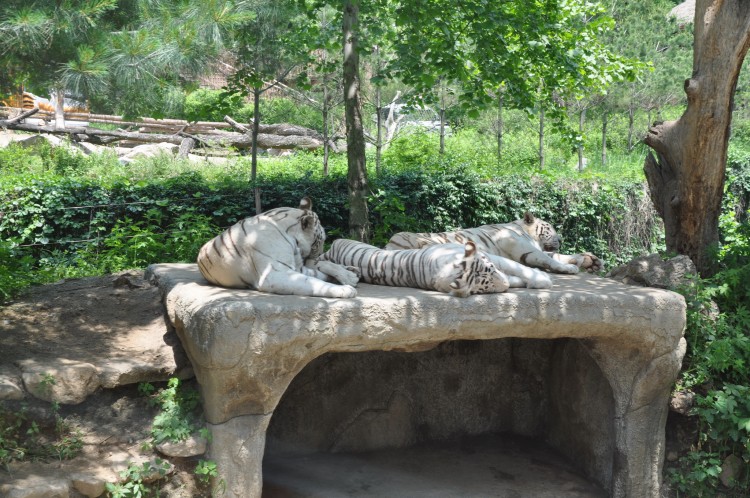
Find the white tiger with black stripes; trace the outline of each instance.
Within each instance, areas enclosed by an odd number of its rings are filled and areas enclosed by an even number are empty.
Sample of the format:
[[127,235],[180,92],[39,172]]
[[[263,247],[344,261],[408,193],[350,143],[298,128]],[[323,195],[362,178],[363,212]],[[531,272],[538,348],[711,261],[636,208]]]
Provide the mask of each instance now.
[[501,293],[508,289],[509,283],[505,274],[498,270],[484,253],[477,250],[474,243],[433,245],[422,249],[402,250],[389,251],[353,240],[337,239],[332,244],[329,250],[321,256],[320,261],[328,261],[351,268],[358,272],[362,281],[374,284],[405,287],[412,287],[443,292],[458,297],[466,297],[472,294]]
[[204,278],[214,285],[231,288],[248,288],[276,294],[344,298],[356,297],[357,275],[343,267],[334,263],[317,260],[323,250],[325,232],[312,208],[312,201],[306,197],[301,200],[299,209],[285,207],[270,210],[259,215],[242,220],[202,246],[197,257],[198,266]]
[[603,267],[603,261],[590,253],[571,255],[558,254],[561,239],[551,224],[535,217],[530,213],[526,212],[523,218],[510,223],[486,225],[452,232],[432,233],[415,233],[403,232],[393,235],[385,248],[391,250],[401,250],[409,248],[421,248],[436,244],[474,242],[479,250],[485,252],[499,269],[508,275],[511,287],[549,288],[553,285],[549,275],[535,268],[538,268],[561,274],[576,274],[581,269],[592,271],[600,271]]

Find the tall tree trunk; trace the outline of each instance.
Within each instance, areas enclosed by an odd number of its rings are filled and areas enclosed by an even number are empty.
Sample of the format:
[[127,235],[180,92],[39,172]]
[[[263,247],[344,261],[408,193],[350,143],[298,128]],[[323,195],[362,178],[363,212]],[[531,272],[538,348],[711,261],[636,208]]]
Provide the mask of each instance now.
[[377,132],[376,139],[376,176],[380,177],[383,146],[383,138],[382,95],[381,89],[379,85],[376,85],[375,90],[375,103]]
[[[383,146],[383,139],[382,92],[380,84],[375,84],[375,99],[376,121],[377,128],[376,131],[376,169],[375,167],[376,177],[380,177]],[[373,51],[377,62],[376,65],[376,71],[382,71],[382,66],[380,56],[380,50],[378,46],[375,46]]]
[[633,102],[631,102],[628,108],[628,129],[627,148],[628,152],[632,151],[634,147],[634,139],[633,141],[634,133],[635,110],[635,106]]
[[497,156],[498,164],[500,164],[502,157],[503,128],[504,124],[503,119],[503,93],[501,89],[498,92],[497,123],[496,137],[497,141]]
[[545,168],[544,136],[545,114],[543,107],[540,107],[539,122],[539,141],[538,146],[539,166],[540,170],[544,170]]
[[257,145],[260,122],[260,115],[259,104],[261,92],[261,88],[254,88],[253,90],[254,108],[252,132],[251,161],[251,180],[254,186],[254,198],[256,215],[261,214],[261,201],[260,188],[256,185],[257,175],[257,159],[258,147]]
[[323,104],[322,109],[323,131],[323,145],[324,149],[323,164],[323,176],[327,178],[329,171],[329,152],[330,148],[329,141],[329,112],[330,100],[329,91],[327,86],[328,82],[328,75],[326,74],[323,81]]
[[690,256],[702,274],[711,274],[712,270],[707,249],[719,241],[718,222],[722,200],[733,99],[739,73],[750,44],[750,0],[696,0],[693,69],[692,76],[683,83],[688,102],[686,110],[678,120],[659,123],[650,128],[644,142],[656,152],[647,156],[644,167],[654,205],[665,222],[667,250]]
[[445,83],[441,79],[440,88],[440,99],[439,118],[440,122],[439,135],[439,154],[443,155],[445,151],[445,129],[446,107],[446,87]]
[[343,72],[345,112],[347,147],[349,204],[350,208],[349,224],[350,236],[356,240],[365,241],[369,240],[368,208],[367,204],[368,184],[365,156],[365,145],[360,96],[359,61],[357,42],[357,37],[359,6],[358,0],[343,0]]
[[[584,163],[584,158],[583,151],[584,153],[583,143],[579,143],[577,148],[578,154],[578,171],[582,172],[585,166]],[[584,126],[586,110],[584,107],[579,113],[579,136],[583,137]]]
[[605,167],[607,162],[607,135],[608,117],[608,113],[605,109],[602,114],[602,146],[601,163],[602,167]]

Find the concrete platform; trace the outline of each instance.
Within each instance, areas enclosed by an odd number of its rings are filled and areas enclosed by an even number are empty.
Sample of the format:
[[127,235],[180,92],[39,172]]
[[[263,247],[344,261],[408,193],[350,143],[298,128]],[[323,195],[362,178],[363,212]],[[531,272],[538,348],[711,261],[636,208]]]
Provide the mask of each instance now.
[[[263,487],[262,463],[268,430],[284,446],[299,439],[322,452],[333,446],[349,452],[406,447],[451,436],[507,431],[542,438],[614,498],[660,497],[668,396],[684,355],[685,302],[680,295],[667,291],[634,287],[590,275],[555,276],[552,290],[513,289],[501,294],[477,295],[462,299],[435,292],[361,284],[354,300],[271,295],[249,290],[229,290],[208,285],[194,265],[152,265],[147,272],[161,289],[169,322],[175,327],[196,373],[211,434],[210,456],[217,464],[229,498],[260,497]],[[378,371],[382,352],[429,356]],[[483,344],[473,356],[464,352]]]

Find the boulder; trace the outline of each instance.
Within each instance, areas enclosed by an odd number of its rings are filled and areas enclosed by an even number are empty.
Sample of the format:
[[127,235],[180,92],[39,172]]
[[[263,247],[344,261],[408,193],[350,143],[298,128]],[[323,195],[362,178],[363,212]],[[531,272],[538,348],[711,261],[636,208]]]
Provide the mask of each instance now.
[[681,255],[665,260],[659,254],[655,253],[650,255],[637,258],[624,265],[612,269],[606,276],[627,284],[674,290],[690,284],[697,273],[695,266],[688,256]]
[[26,390],[34,396],[45,401],[69,404],[78,404],[84,401],[88,395],[92,393],[101,386],[96,367],[92,364],[60,358],[49,362],[41,363],[30,359],[19,362],[22,372],[22,377]]

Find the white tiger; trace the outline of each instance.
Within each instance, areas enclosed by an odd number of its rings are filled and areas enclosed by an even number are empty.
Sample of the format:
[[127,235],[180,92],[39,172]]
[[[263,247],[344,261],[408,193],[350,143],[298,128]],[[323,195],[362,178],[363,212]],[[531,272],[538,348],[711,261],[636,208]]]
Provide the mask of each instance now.
[[361,280],[368,283],[393,286],[413,287],[444,292],[456,297],[466,297],[472,294],[499,293],[506,291],[509,286],[507,276],[497,269],[486,255],[477,249],[475,243],[433,245],[422,249],[400,250],[391,251],[382,249],[355,240],[337,239],[332,244],[330,249],[321,256],[321,260],[329,261],[355,269],[360,275]]
[[[312,201],[306,197],[301,200],[299,209],[285,207],[270,210],[259,215],[242,220],[202,246],[197,257],[198,266],[204,278],[212,284],[230,288],[249,288],[271,293],[340,298],[351,298],[356,296],[357,275],[339,265],[328,262],[316,262],[323,250],[325,232],[312,208]],[[344,285],[330,283],[336,281]]]
[[415,233],[403,232],[393,235],[385,248],[391,250],[426,247],[433,244],[475,242],[479,250],[485,252],[499,269],[508,275],[511,287],[549,288],[553,285],[549,275],[533,268],[538,268],[557,273],[570,274],[578,273],[581,268],[590,271],[600,271],[604,265],[602,260],[590,253],[571,255],[558,254],[560,238],[552,225],[526,212],[523,218],[510,223],[486,225],[452,232],[432,233]]

